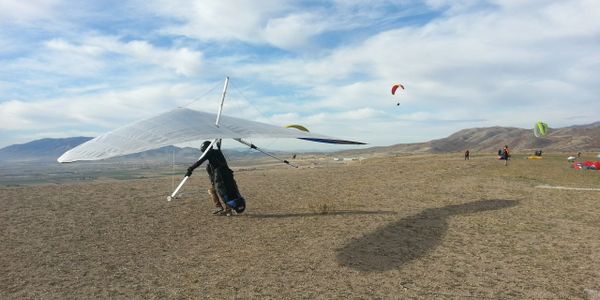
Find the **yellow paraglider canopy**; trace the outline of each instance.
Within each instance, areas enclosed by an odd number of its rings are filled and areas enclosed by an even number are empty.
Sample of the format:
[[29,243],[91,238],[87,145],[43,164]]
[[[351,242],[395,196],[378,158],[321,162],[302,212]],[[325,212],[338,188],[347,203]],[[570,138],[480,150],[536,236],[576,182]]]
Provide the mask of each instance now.
[[530,160],[539,160],[544,158],[540,156],[539,156],[528,156],[527,159]]
[[292,124],[285,126],[285,128],[294,128],[305,132],[309,132],[309,130],[305,127],[301,125],[295,124]]
[[537,121],[539,122],[536,122],[533,129],[534,135],[536,137],[544,137],[548,133],[550,128],[549,128],[548,124],[541,121]]

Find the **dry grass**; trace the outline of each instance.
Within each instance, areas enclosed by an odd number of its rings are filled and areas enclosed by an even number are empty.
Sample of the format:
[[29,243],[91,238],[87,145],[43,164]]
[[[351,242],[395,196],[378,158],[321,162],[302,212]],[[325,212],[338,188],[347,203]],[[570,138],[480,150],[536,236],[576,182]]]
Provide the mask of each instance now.
[[0,189],[0,299],[34,298],[295,298],[418,298],[429,299],[498,298],[529,299],[584,298],[584,289],[600,290],[600,192],[541,189],[534,187],[543,184],[576,187],[600,187],[600,171],[577,171],[570,169],[563,155],[547,156],[541,161],[528,161],[517,155],[507,167],[492,157],[478,157],[466,162],[458,155],[427,155],[372,159],[346,165],[322,163],[316,168],[286,169],[278,168],[237,171],[235,176],[249,206],[246,214],[229,217],[212,217],[205,175],[195,174],[181,199],[171,202],[164,200],[171,189],[171,178],[51,185]]

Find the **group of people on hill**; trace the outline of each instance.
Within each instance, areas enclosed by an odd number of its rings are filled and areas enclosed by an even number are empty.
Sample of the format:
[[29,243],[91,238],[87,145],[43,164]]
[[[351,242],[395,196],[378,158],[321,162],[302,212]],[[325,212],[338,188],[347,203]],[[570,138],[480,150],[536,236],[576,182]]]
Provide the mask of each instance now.
[[[241,214],[245,209],[245,200],[241,195],[239,191],[235,180],[233,176],[233,171],[229,168],[226,160],[220,148],[220,143],[216,143],[216,147],[207,148],[213,144],[209,141],[205,141],[201,147],[201,151],[206,153],[202,158],[188,168],[185,176],[190,177],[195,169],[207,161],[206,168],[211,185],[208,191],[215,208],[213,214],[222,214],[229,215],[234,211]],[[510,156],[510,151],[508,145],[498,151],[499,158],[505,161],[507,167]],[[464,153],[464,160],[470,160],[470,151],[467,149]]]
[[[505,145],[503,149],[498,150],[498,155],[500,159],[505,161],[505,166],[509,165],[508,164],[508,161],[510,157],[510,151],[508,145]],[[470,150],[467,149],[464,153],[464,159],[466,160],[470,160]]]

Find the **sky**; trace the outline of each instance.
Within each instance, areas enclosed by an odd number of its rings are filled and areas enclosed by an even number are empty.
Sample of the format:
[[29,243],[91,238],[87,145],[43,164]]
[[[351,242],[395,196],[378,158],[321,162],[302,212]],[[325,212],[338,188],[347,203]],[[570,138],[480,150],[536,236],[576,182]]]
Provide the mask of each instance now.
[[[182,106],[216,113],[225,77],[231,77],[223,114],[279,125],[301,124],[316,133],[366,142],[373,146],[420,142],[445,137],[463,128],[499,126],[530,128],[540,119],[554,128],[600,121],[600,1],[594,0],[497,0],[493,1],[461,0],[396,1],[372,0],[293,1],[283,0],[228,1],[142,0],[67,1],[63,0],[0,0],[0,148],[37,139],[98,135],[124,125]],[[273,141],[266,145],[272,148],[315,148],[305,142]],[[397,82],[406,89],[392,96],[390,89]]]

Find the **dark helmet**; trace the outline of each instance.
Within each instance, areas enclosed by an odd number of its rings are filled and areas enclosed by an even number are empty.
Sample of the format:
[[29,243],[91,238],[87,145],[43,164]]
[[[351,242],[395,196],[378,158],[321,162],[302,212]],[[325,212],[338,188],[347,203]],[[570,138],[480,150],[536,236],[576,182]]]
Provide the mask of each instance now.
[[202,153],[203,152],[208,148],[211,143],[210,141],[204,141],[200,149],[201,149]]

